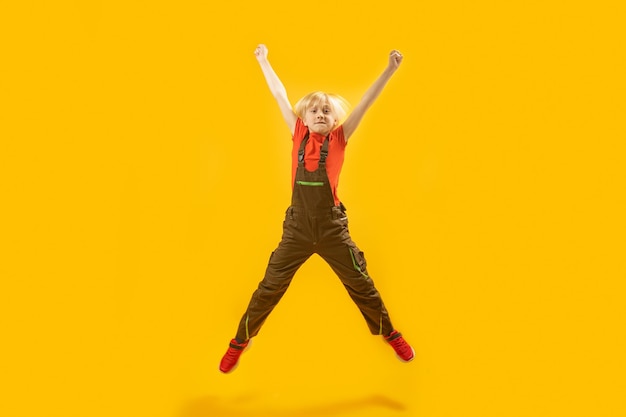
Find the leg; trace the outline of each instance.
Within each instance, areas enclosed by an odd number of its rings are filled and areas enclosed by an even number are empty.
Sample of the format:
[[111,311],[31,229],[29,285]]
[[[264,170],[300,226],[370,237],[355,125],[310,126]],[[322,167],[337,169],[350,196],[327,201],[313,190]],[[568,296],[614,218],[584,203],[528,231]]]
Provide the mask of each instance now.
[[301,265],[311,256],[311,252],[299,245],[293,240],[283,238],[277,249],[272,253],[263,279],[252,296],[247,309],[242,318],[238,327],[236,339],[240,341],[247,340],[252,337],[256,336],[266,319],[285,293],[289,286],[294,275]]
[[365,319],[372,334],[384,336],[386,341],[390,344],[399,359],[404,362],[410,362],[415,356],[415,352],[398,331],[394,329],[381,297],[368,274],[366,261],[363,254],[350,238],[347,226],[347,219],[344,215],[332,220],[330,230],[334,230],[334,233],[328,234],[321,248],[318,252],[327,262],[339,277],[353,300],[357,305]]
[[317,253],[328,263],[340,279],[352,299],[357,305],[366,321],[371,333],[377,335],[388,335],[394,330],[387,311],[380,295],[367,271],[365,258],[363,254],[350,238],[348,233],[344,229],[341,239],[334,239],[327,241]]
[[219,368],[221,372],[228,373],[234,370],[238,363],[240,356],[248,345],[249,339],[257,334],[266,319],[287,290],[293,277],[298,269],[312,254],[311,245],[306,245],[307,240],[303,238],[301,226],[294,219],[289,210],[283,224],[283,235],[279,246],[272,254],[267,266],[265,276],[252,296],[247,309],[242,318],[238,327],[236,338],[231,340],[228,350],[221,360]]

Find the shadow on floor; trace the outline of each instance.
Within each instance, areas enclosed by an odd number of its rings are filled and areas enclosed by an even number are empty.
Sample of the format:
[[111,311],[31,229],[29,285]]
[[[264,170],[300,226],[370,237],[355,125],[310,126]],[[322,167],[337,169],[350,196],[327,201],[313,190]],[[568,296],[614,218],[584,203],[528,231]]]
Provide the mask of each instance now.
[[240,404],[247,402],[245,398],[230,400],[226,400],[212,396],[203,397],[189,403],[179,417],[263,417],[267,416],[278,417],[331,417],[375,407],[400,412],[406,411],[406,405],[382,395],[373,395],[359,399],[340,401],[326,405],[312,406],[307,406],[300,408],[295,407],[282,409],[262,406],[257,409],[250,410],[242,408]]

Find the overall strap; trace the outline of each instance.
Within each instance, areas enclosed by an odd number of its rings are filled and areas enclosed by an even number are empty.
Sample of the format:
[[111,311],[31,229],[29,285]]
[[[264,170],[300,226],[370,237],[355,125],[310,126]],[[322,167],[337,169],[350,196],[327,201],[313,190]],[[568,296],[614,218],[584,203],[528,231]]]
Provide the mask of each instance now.
[[318,164],[320,166],[325,166],[325,163],[328,155],[329,141],[330,133],[325,139],[321,148],[320,152],[320,156]]
[[308,129],[300,145],[300,147],[298,153],[298,165],[300,166],[304,166],[304,162],[305,146],[309,138],[309,132]]

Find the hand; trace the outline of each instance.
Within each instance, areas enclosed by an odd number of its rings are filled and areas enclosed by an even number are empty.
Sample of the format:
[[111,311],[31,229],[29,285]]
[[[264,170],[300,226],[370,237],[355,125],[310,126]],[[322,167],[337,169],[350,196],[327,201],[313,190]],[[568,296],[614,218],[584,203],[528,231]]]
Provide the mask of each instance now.
[[400,65],[403,59],[403,55],[397,50],[392,50],[389,55],[389,68],[396,70]]
[[255,50],[254,53],[258,61],[265,60],[266,60],[268,55],[268,51],[267,47],[263,44],[259,44]]

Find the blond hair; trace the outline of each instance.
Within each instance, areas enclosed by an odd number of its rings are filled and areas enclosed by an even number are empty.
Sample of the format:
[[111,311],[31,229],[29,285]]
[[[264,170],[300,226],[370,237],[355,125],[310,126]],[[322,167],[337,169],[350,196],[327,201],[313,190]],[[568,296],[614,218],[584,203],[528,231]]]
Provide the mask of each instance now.
[[318,91],[307,94],[295,104],[294,109],[297,116],[303,119],[307,110],[308,109],[321,103],[328,103],[339,124],[344,119],[348,112],[350,107],[349,103],[341,96],[335,94]]

